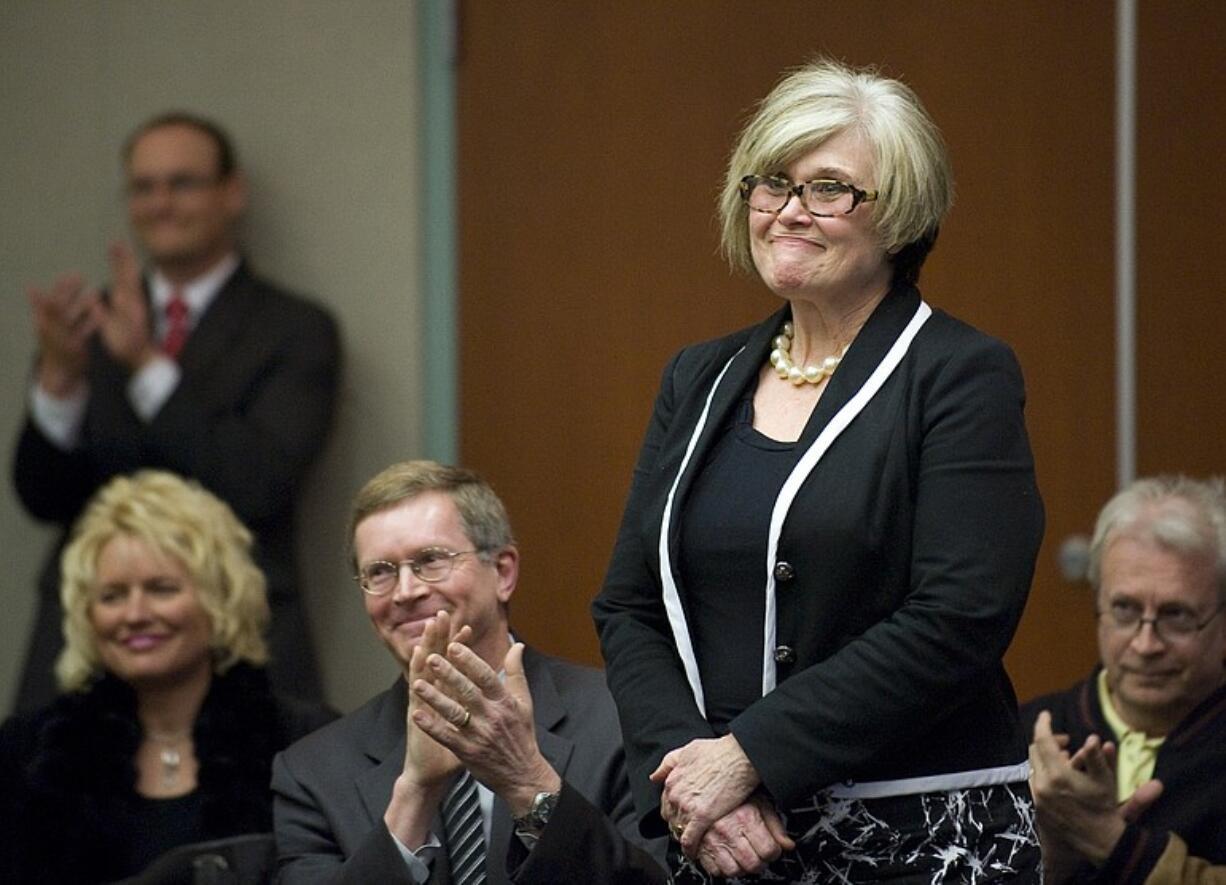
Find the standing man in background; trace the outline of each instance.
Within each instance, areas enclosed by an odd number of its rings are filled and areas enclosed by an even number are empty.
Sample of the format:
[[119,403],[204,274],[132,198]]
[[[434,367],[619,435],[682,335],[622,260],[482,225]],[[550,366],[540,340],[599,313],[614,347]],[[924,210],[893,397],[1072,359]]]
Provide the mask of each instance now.
[[323,446],[334,412],[340,361],[339,333],[334,319],[322,308],[256,277],[238,251],[235,229],[247,203],[247,186],[228,135],[214,122],[188,113],[164,113],[144,123],[127,139],[122,152],[129,223],[149,265],[144,274],[127,243],[110,246],[111,287],[104,293],[86,286],[80,274],[63,274],[48,287],[28,289],[38,347],[31,380],[28,409],[13,461],[14,486],[32,516],[61,525],[64,530],[48,557],[39,582],[39,604],[16,703],[19,711],[41,706],[55,693],[51,667],[60,647],[59,554],[69,527],[93,492],[115,475],[143,468],[164,468],[195,479],[227,502],[256,536],[256,559],[267,575],[272,616],[270,676],[277,689],[309,699],[318,698],[320,686],[306,618],[299,601],[293,534],[296,503],[309,467]]

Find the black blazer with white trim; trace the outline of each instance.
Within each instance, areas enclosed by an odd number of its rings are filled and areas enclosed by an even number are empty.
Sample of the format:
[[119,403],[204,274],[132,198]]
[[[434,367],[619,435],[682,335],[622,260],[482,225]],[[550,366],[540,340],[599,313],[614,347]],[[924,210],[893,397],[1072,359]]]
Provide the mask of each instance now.
[[[1043,513],[1023,418],[1024,387],[1017,361],[1006,345],[937,310],[919,330],[902,360],[802,483],[783,520],[774,563],[762,573],[774,575],[777,686],[730,723],[774,800],[786,810],[835,782],[892,780],[1015,765],[1025,760],[1026,744],[1017,727],[1016,700],[1001,661],[1023,610],[1043,529]],[[754,385],[788,309],[757,326],[680,351],[665,370],[603,589],[593,606],[611,686],[622,719],[631,784],[644,828],[657,829],[659,792],[646,778],[667,751],[713,733],[697,704],[664,605],[659,536],[670,492],[673,496],[666,548],[675,565],[687,493],[730,410]],[[921,308],[918,291],[902,285],[885,298],[859,333],[816,407],[800,444],[808,446],[862,387]],[[710,395],[709,415],[687,462],[686,453]],[[673,576],[682,609],[689,593],[674,565]]]

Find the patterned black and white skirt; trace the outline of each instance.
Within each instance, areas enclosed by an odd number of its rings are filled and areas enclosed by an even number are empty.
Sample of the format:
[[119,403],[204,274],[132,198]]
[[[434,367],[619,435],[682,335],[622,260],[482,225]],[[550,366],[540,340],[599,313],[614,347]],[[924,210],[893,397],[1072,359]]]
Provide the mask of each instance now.
[[717,883],[801,883],[807,885],[858,885],[862,883],[890,883],[896,885],[980,885],[984,883],[1042,883],[1042,866],[1031,795],[1026,781],[980,787],[866,799],[838,797],[830,789],[817,794],[811,804],[785,814],[786,828],[797,844],[796,850],[777,859],[762,874],[726,879],[708,876],[700,865],[683,857],[676,842],[670,843],[669,858],[675,885],[713,885]]

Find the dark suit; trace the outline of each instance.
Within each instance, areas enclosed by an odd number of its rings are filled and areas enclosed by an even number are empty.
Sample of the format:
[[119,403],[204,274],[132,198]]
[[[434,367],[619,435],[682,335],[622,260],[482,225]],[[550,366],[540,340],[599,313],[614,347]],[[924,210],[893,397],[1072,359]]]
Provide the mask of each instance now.
[[18,709],[33,709],[55,696],[51,668],[60,647],[59,556],[67,531],[94,492],[113,477],[143,468],[163,468],[193,478],[227,502],[256,536],[255,558],[267,575],[272,616],[270,672],[275,688],[304,697],[318,697],[318,678],[299,599],[293,540],[295,507],[307,470],[321,449],[332,419],[339,374],[340,348],[336,323],[324,309],[255,277],[240,264],[204,313],[180,355],[181,381],[152,421],[147,423],[133,411],[126,393],[130,372],[114,361],[97,340],[92,347],[89,371],[90,393],[78,449],[62,452],[28,418],[21,433],[13,466],[14,484],[25,507],[34,517],[60,524],[66,530],[49,555],[41,577],[39,608],[18,697]]
[[[775,560],[761,569],[774,580],[777,686],[729,723],[774,800],[785,810],[803,804],[824,787],[846,780],[880,781],[1016,765],[1026,760],[1026,744],[1018,731],[1014,696],[1001,661],[1023,610],[1042,533],[1042,510],[1023,421],[1023,385],[1017,362],[1006,346],[937,310],[918,331],[906,355],[801,484],[782,522]],[[593,605],[610,682],[623,721],[628,769],[644,827],[658,827],[659,790],[647,777],[666,752],[712,733],[687,680],[664,606],[659,537],[666,503],[717,375],[728,365],[673,499],[667,545],[675,565],[688,493],[731,413],[753,387],[787,313],[786,308],[756,327],[682,350],[666,368],[602,593]],[[866,322],[822,396],[798,444],[806,449],[868,378],[918,311],[919,292],[902,285],[886,297]],[[676,567],[671,569],[682,602],[702,588],[686,587]]]
[[[490,883],[663,883],[664,871],[628,837],[637,841],[616,713],[600,672],[526,650],[524,657],[525,672],[533,698],[537,740],[542,753],[565,781],[560,802],[536,847],[527,856],[520,839],[513,836],[510,809],[495,796],[487,869]],[[273,767],[274,817],[282,882],[411,882],[405,864],[383,820],[395,780],[403,768],[407,695],[403,678],[351,714],[296,743],[275,758]],[[431,865],[431,883],[451,882],[444,851]],[[662,857],[663,845],[652,846]]]

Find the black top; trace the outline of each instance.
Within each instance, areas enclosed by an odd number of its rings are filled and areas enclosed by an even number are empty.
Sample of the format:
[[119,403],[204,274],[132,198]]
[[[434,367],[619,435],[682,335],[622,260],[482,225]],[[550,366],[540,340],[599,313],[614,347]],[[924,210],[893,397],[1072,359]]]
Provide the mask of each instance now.
[[271,830],[271,760],[276,751],[336,717],[333,711],[273,696],[264,671],[240,664],[213,680],[192,732],[198,765],[197,790],[179,800],[150,800],[137,794],[135,756],[141,740],[135,695],[129,685],[107,675],[84,692],[64,694],[42,711],[10,717],[0,731],[0,882],[107,882],[137,873],[154,857],[177,845]]
[[753,428],[752,390],[743,400],[698,474],[682,520],[680,568],[686,587],[694,588],[687,613],[705,695],[707,718],[718,735],[727,733],[729,721],[762,696],[762,664],[768,527],[775,499],[801,453],[797,444],[773,440]]
[[[117,835],[116,847],[128,855],[123,860],[124,868],[133,871],[143,870],[158,857],[176,847],[200,841],[199,834],[206,832],[203,817],[203,797],[198,789],[181,797],[156,799],[139,796],[115,816],[114,831]],[[132,838],[131,834],[139,834],[139,838]]]

